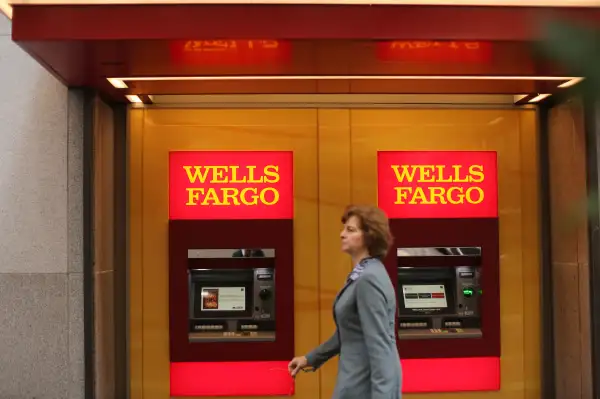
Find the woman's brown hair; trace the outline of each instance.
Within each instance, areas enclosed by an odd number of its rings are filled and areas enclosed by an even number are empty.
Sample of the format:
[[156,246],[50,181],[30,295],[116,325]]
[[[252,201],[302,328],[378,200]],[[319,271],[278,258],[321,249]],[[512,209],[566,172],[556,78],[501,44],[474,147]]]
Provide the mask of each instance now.
[[363,232],[366,246],[370,256],[376,257],[382,259],[386,256],[393,239],[390,230],[387,216],[379,207],[364,205],[349,205],[346,209],[342,217],[342,223],[346,223],[352,216],[356,216],[359,221],[359,226]]

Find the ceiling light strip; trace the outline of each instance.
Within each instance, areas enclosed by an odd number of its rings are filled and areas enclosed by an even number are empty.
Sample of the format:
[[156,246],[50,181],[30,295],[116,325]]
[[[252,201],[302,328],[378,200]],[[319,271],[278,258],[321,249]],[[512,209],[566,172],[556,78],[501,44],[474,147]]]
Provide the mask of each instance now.
[[[597,0],[338,0],[335,4],[365,4],[372,5],[376,4],[395,5],[418,5],[441,6],[516,6],[561,7],[597,7]],[[159,4],[275,4],[331,4],[331,0],[12,0],[11,4],[43,5],[47,4],[58,5],[99,5],[132,4],[136,5]]]
[[124,82],[131,81],[196,81],[219,80],[501,80],[508,81],[512,80],[563,81],[570,81],[574,79],[582,79],[576,77],[554,76],[485,76],[475,75],[471,76],[465,75],[363,75],[255,75],[233,76],[222,75],[218,76],[178,76],[136,77],[108,78],[109,81],[120,81]]
[[241,81],[260,80],[264,81],[269,80],[374,80],[451,80],[504,81],[551,81],[564,82],[558,86],[564,88],[573,86],[584,79],[580,77],[556,76],[479,76],[457,75],[455,76],[449,75],[341,75],[258,75],[254,76],[178,76],[136,77],[106,78],[115,88],[123,89],[128,87],[126,82],[171,81]]

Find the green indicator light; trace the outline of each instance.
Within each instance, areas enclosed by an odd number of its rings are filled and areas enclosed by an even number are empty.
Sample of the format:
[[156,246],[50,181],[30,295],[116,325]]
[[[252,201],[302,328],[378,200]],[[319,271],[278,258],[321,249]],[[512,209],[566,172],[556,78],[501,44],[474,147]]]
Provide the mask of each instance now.
[[465,297],[469,297],[473,296],[473,292],[474,293],[472,289],[470,288],[467,288],[463,289],[463,294]]

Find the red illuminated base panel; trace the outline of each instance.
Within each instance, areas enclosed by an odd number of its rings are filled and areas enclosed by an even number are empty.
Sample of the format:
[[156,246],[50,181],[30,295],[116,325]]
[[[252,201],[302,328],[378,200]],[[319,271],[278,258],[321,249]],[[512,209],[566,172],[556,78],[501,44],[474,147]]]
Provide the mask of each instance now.
[[479,391],[495,391],[500,389],[500,358],[494,357],[478,357],[474,358],[449,358],[427,359],[401,359],[403,376],[402,381],[402,392],[407,393],[444,392]]
[[289,374],[287,368],[289,361],[254,361],[250,362],[184,362],[170,363],[170,393],[171,397],[200,396],[277,396],[294,394],[294,381]]
[[[256,362],[205,362],[171,363],[170,394],[174,397],[199,396],[278,396],[294,394],[294,381],[287,372],[287,361],[258,361]],[[492,391],[500,389],[500,359],[495,357],[479,358],[412,359],[402,359],[403,385],[403,393],[479,391]]]

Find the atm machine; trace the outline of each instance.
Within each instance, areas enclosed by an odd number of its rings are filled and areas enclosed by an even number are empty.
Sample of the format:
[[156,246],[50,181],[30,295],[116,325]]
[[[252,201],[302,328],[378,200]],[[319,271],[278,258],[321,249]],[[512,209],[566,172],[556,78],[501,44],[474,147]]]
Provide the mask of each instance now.
[[266,220],[170,220],[169,225],[169,310],[171,381],[171,397],[287,395],[294,392],[294,384],[285,367],[294,354],[294,312],[289,311],[294,305],[293,272],[293,221],[289,219]]
[[384,262],[391,279],[396,283],[397,303],[397,344],[403,367],[403,393],[491,391],[500,390],[500,296],[497,155],[494,151],[426,151],[377,151],[378,205],[387,214],[394,243]]
[[294,354],[294,324],[293,313],[285,310],[293,307],[293,251],[292,220],[171,220],[169,228],[170,276],[170,317],[171,361],[215,361],[282,360],[291,359]]
[[289,395],[294,393],[295,385],[287,370],[287,364],[294,355],[294,240],[293,151],[185,151],[169,151],[169,196],[168,253],[170,397],[261,396]]
[[397,340],[399,352],[403,363],[403,388],[405,392],[491,391],[500,389],[500,296],[499,271],[498,220],[493,218],[473,218],[469,219],[391,219],[390,224],[395,240],[395,248],[385,261],[388,271],[397,285]]

